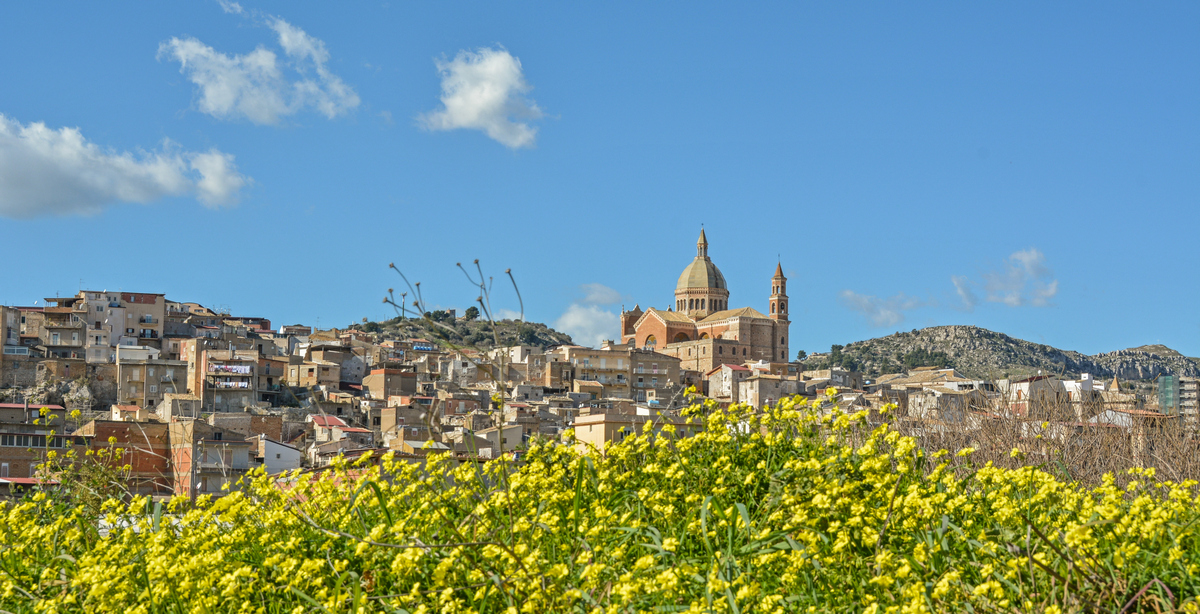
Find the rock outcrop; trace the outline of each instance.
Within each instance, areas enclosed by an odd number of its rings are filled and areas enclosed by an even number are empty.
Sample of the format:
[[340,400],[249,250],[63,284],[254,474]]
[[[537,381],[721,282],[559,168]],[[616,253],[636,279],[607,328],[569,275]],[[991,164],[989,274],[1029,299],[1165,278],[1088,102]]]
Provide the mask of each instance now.
[[[926,354],[944,353],[947,364],[967,376],[992,379],[1021,377],[1041,372],[1064,377],[1077,377],[1084,372],[1105,380],[1115,376],[1122,380],[1149,380],[1162,375],[1200,376],[1200,359],[1190,358],[1163,346],[1148,346],[1090,355],[1014,338],[1004,334],[977,327],[956,325],[926,328],[848,344],[841,351],[842,363],[851,363],[866,374],[899,371],[905,365],[905,357],[921,350]],[[805,363],[814,367],[828,357],[814,356]]]

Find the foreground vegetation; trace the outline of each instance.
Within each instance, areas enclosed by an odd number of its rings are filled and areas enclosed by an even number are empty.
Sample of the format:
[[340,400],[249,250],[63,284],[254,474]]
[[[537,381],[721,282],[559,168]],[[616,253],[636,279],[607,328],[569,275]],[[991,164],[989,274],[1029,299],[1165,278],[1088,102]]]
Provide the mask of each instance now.
[[139,498],[95,504],[67,503],[43,492],[7,509],[0,521],[0,609],[16,612],[802,612],[1197,611],[1200,571],[1195,482],[1165,483],[1147,469],[1087,488],[1059,480],[1036,467],[975,466],[971,450],[927,452],[886,425],[870,428],[865,415],[813,409],[801,400],[786,400],[770,410],[690,408],[703,431],[687,438],[638,433],[600,454],[580,455],[570,446],[535,443],[518,466],[502,461],[454,466],[449,457],[431,457],[423,468],[391,458],[297,476],[284,487],[260,473],[226,498],[160,505]]

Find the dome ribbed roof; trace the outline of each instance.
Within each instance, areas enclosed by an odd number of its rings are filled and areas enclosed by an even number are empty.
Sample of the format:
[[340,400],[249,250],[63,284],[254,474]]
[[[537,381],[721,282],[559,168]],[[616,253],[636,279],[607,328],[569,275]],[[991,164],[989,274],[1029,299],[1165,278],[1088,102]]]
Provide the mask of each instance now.
[[692,288],[715,288],[727,290],[725,278],[714,263],[706,257],[696,257],[683,271],[678,280],[676,290],[682,290]]

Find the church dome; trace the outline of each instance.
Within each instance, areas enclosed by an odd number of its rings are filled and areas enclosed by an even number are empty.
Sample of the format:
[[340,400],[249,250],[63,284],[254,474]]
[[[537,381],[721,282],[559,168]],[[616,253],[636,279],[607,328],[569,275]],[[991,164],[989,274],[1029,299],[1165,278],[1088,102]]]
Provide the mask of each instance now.
[[707,288],[714,288],[727,290],[726,281],[722,274],[714,263],[706,257],[696,257],[683,271],[678,280],[676,290]]
[[676,292],[691,289],[718,289],[727,291],[726,281],[720,271],[707,255],[708,244],[704,230],[702,228],[697,244],[697,256],[683,271],[677,283]]

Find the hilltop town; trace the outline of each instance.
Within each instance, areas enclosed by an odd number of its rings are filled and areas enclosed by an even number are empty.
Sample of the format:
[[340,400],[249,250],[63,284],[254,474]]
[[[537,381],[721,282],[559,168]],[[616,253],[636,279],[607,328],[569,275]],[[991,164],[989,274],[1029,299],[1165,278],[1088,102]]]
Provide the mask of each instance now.
[[[219,495],[250,469],[262,466],[270,473],[326,467],[335,459],[388,451],[416,461],[433,452],[477,462],[518,454],[534,437],[560,441],[570,428],[580,449],[600,448],[634,429],[685,426],[678,410],[696,401],[764,407],[794,394],[878,416],[885,407],[895,404],[894,419],[917,431],[951,434],[972,442],[972,433],[1004,420],[1054,422],[1062,433],[1115,429],[1144,444],[1147,431],[1170,424],[1193,433],[1197,428],[1197,379],[1160,371],[1150,393],[1123,387],[1116,374],[1103,382],[1088,372],[1069,377],[1051,372],[996,379],[949,363],[947,354],[909,343],[894,361],[862,344],[814,356],[790,356],[787,280],[778,262],[763,289],[764,311],[732,303],[725,278],[708,254],[708,241],[702,230],[693,260],[680,274],[668,309],[637,306],[620,314],[620,336],[596,348],[582,347],[544,325],[480,319],[478,310],[431,312],[422,316],[322,330],[305,325],[274,326],[270,319],[225,313],[156,293],[81,291],[70,297],[47,298],[43,306],[0,307],[0,494],[16,494],[39,483],[38,466],[51,450],[121,448],[129,468],[128,491],[150,495]],[[947,338],[996,336],[976,329],[939,334]],[[952,357],[973,368],[966,355],[951,350]],[[1092,364],[1068,357],[1073,366]]]

